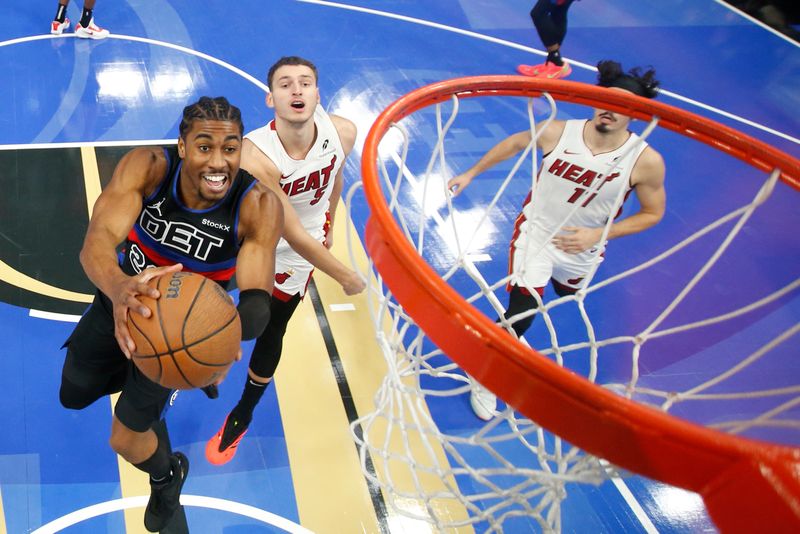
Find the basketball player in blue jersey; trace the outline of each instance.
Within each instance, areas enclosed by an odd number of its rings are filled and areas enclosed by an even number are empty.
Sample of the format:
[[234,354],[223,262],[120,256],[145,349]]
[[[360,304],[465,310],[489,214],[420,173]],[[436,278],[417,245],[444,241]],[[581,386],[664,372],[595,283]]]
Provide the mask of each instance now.
[[[112,420],[110,445],[121,457],[150,475],[151,495],[144,517],[145,528],[155,533],[163,529],[174,515],[189,466],[187,458],[179,452],[173,453],[154,430],[171,391],[147,379],[129,359],[135,347],[127,327],[127,315],[132,312],[147,317],[152,313],[139,299],[140,294],[158,298],[160,293],[146,284],[154,278],[183,269],[201,273],[225,286],[235,272],[240,291],[239,312],[244,340],[258,337],[268,322],[276,246],[283,227],[283,208],[276,196],[240,167],[243,127],[239,110],[223,98],[204,97],[184,110],[176,149],[138,148],[123,156],[111,180],[97,200],[80,255],[83,270],[98,289],[96,298],[69,338],[60,391],[62,405],[79,411],[105,395],[121,392]],[[123,259],[118,258],[116,247],[125,240]]]
[[231,460],[252,419],[254,409],[262,397],[276,370],[282,353],[282,342],[288,323],[304,294],[315,267],[330,275],[341,284],[346,294],[357,294],[365,288],[365,283],[358,274],[346,267],[330,253],[332,224],[343,184],[342,172],[345,160],[355,144],[356,126],[346,118],[327,114],[320,104],[317,69],[313,63],[303,58],[292,56],[282,58],[269,69],[267,80],[270,90],[266,104],[275,110],[274,121],[245,135],[242,165],[278,195],[284,206],[285,219],[284,238],[278,246],[270,323],[257,341],[250,358],[248,376],[241,398],[206,446],[206,456],[210,463],[220,465]]
[[[630,117],[597,108],[591,120],[552,121],[540,133],[536,143],[543,155],[534,195],[529,193],[515,225],[510,254],[509,306],[505,314],[506,319],[539,307],[532,290],[541,297],[549,280],[559,296],[573,294],[583,287],[583,281],[596,264],[602,261],[606,243],[601,239],[607,220],[620,214],[612,212],[620,193],[626,198],[634,190],[640,205],[639,211],[612,224],[607,239],[613,239],[643,231],[657,224],[664,215],[666,199],[664,185],[665,167],[661,155],[628,129]],[[625,74],[617,61],[603,61],[598,64],[598,85],[624,91],[648,98],[656,97],[658,84],[652,69],[644,73],[638,67]],[[460,193],[479,174],[525,149],[532,142],[531,130],[510,135],[491,149],[468,171],[450,180],[448,184],[454,194]],[[472,407],[480,418],[489,420],[495,411],[496,399],[486,390],[475,387],[471,400]],[[513,323],[512,327],[517,336],[522,336],[532,323],[534,314]]]

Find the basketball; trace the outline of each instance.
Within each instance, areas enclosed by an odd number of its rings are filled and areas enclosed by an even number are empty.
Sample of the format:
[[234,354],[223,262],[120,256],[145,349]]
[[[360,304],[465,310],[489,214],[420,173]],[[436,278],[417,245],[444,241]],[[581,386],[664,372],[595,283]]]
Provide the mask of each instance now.
[[153,299],[143,295],[138,297],[152,312],[151,316],[146,318],[136,313],[128,313],[128,327],[136,348],[132,356],[133,361],[143,374],[158,384],[171,389],[190,389],[206,386],[223,377],[238,355],[241,337],[241,326],[236,307],[227,293],[215,282],[201,275],[187,272],[176,272],[150,280],[149,284],[159,290],[161,298]]

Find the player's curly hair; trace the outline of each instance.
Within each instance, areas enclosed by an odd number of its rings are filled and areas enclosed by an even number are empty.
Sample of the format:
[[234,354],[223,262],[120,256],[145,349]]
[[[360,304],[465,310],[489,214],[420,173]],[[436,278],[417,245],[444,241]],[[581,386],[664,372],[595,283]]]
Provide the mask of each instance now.
[[204,96],[195,103],[185,107],[179,129],[180,137],[185,139],[185,135],[191,128],[193,123],[198,120],[202,120],[223,121],[232,122],[238,125],[240,134],[243,134],[244,128],[239,108],[233,105],[224,97],[217,97],[215,98]]
[[604,87],[619,87],[630,91],[637,95],[649,98],[654,98],[658,93],[658,88],[660,83],[655,77],[656,72],[651,66],[645,71],[640,67],[631,68],[626,74],[620,63],[612,60],[604,60],[597,63],[598,75],[598,81],[597,85]]

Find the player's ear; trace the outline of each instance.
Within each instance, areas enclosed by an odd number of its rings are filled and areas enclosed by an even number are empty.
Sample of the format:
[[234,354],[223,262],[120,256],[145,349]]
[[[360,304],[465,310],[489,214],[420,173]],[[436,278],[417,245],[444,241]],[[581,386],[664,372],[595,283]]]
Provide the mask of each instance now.
[[267,107],[272,108],[274,108],[274,100],[271,92],[267,92],[267,94],[265,100]]
[[178,150],[178,154],[181,159],[185,158],[185,145],[184,141],[182,137],[179,137],[178,140],[177,146]]

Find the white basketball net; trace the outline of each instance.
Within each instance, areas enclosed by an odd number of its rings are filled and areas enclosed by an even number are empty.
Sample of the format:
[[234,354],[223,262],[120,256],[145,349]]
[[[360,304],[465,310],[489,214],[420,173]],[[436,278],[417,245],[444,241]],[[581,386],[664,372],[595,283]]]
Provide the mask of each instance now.
[[[486,532],[518,531],[513,521],[535,523],[542,532],[560,532],[563,502],[572,483],[596,484],[620,474],[604,462],[568,444],[503,404],[495,417],[483,425],[471,413],[467,399],[474,386],[462,370],[427,338],[383,285],[380,273],[373,273],[377,282],[369,288],[377,339],[389,368],[375,399],[375,409],[352,425],[368,478],[380,486],[390,507],[413,523],[430,524],[435,532],[469,525]],[[669,411],[690,400],[707,402],[749,398],[769,401],[762,411],[743,420],[739,415],[699,422],[727,432],[744,433],[757,428],[786,427],[800,430],[798,418],[790,413],[800,402],[800,386],[726,391],[725,382],[753,366],[799,332],[800,322],[774,336],[757,349],[731,359],[723,369],[699,383],[688,383],[689,376],[678,390],[673,383],[660,389],[657,380],[641,384],[641,365],[653,340],[679,335],[748,314],[800,289],[800,278],[753,301],[750,305],[696,321],[665,327],[665,322],[725,253],[755,211],[767,200],[779,176],[773,171],[750,202],[726,214],[678,242],[664,244],[664,251],[635,267],[594,282],[596,266],[583,289],[576,294],[539,303],[535,324],[546,324],[548,336],[528,337],[537,350],[563,366],[566,359],[582,357],[586,378],[597,383],[603,357],[611,348],[627,352],[629,377],[601,385],[629,397]],[[470,248],[486,225],[494,225],[498,241],[510,242],[511,222],[501,222],[496,207],[511,180],[528,180],[535,196],[536,157],[532,158],[533,144],[512,161],[514,166],[480,215],[470,214],[470,220],[481,220],[477,226],[465,229],[464,219],[446,189],[447,179],[453,176],[445,147],[458,147],[459,99],[453,95],[452,101],[417,113],[395,125],[382,142],[379,169],[387,194],[386,202],[409,241],[445,281],[457,280],[464,298],[494,318],[504,316],[505,286],[511,276],[486,280],[484,263]],[[721,237],[694,273],[686,273],[684,286],[642,330],[604,338],[596,328],[586,303],[598,292],[658,265],[716,229]],[[421,149],[404,126],[413,116],[414,131],[427,132],[438,141],[427,149],[423,168],[414,168],[407,155]],[[572,306],[571,324],[583,324],[583,340],[563,344],[554,312]],[[447,425],[459,431],[441,431],[441,413],[469,421],[470,425]],[[537,136],[533,100],[525,99],[533,139]],[[447,242],[452,252],[450,261],[443,265],[440,258]],[[556,116],[555,100],[545,95],[551,109],[544,122]],[[658,126],[655,120],[640,135],[644,140]],[[486,97],[473,100],[504,99],[519,105],[520,98]],[[375,470],[367,469],[367,457],[375,464]],[[480,187],[480,176],[470,187]],[[604,241],[613,218],[609,216]],[[512,334],[508,320],[501,323]],[[503,256],[491,260],[506,263]],[[484,152],[494,143],[487,141]]]

